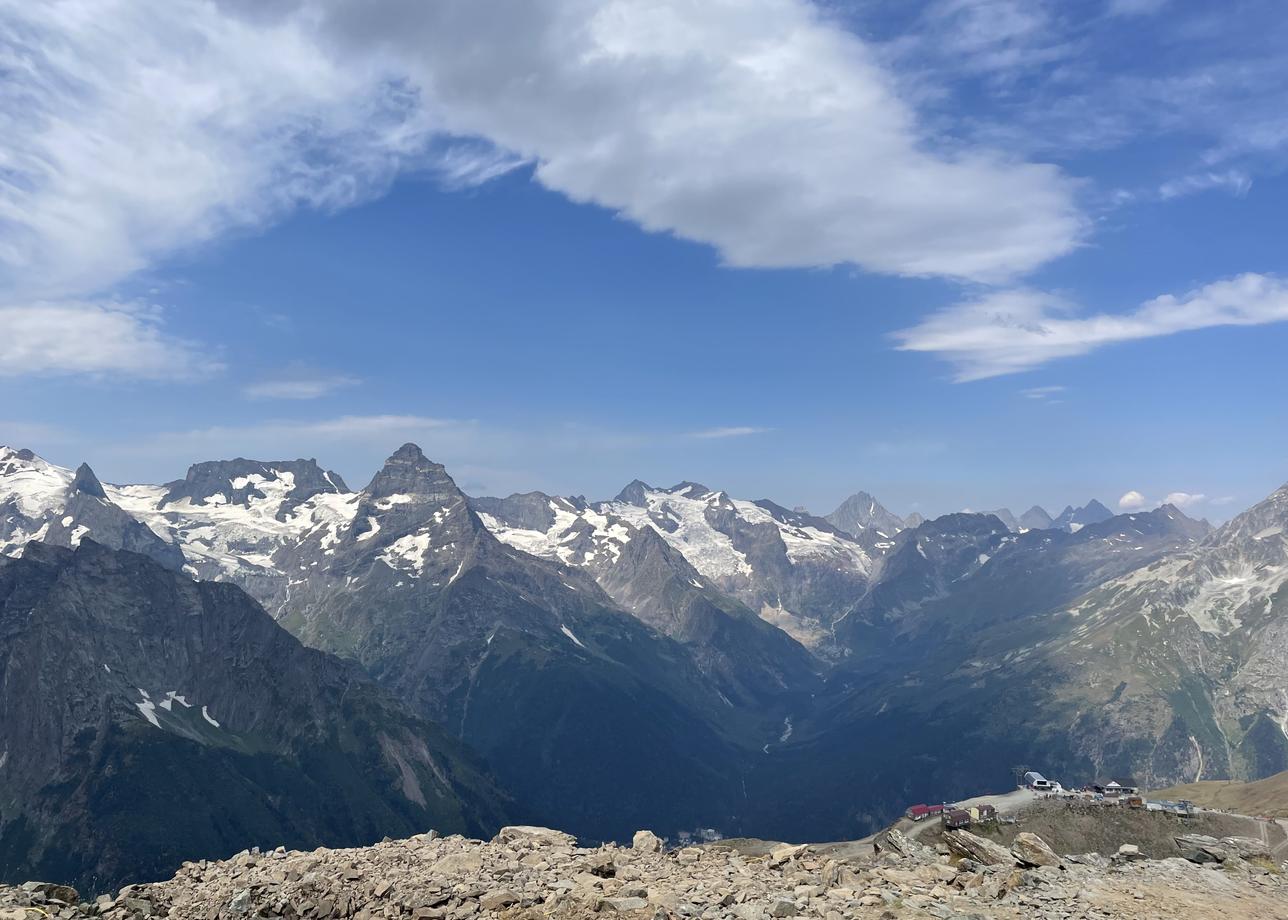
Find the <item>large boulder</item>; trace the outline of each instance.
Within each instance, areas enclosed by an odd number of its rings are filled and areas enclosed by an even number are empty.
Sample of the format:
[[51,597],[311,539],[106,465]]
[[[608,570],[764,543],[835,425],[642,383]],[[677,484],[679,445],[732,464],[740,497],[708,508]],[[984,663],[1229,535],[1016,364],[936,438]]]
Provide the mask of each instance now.
[[1267,844],[1257,839],[1242,837],[1226,837],[1219,839],[1210,836],[1198,834],[1187,834],[1174,837],[1182,857],[1194,863],[1224,862],[1231,859],[1267,858],[1271,855]]
[[1029,832],[1021,832],[1015,838],[1011,847],[1011,853],[1019,863],[1030,867],[1053,866],[1057,867],[1062,865],[1062,860],[1041,837]]
[[1192,862],[1198,863],[1217,862],[1223,861],[1229,854],[1216,838],[1199,834],[1185,834],[1174,838],[1182,857]]
[[961,829],[946,831],[943,838],[950,852],[960,857],[968,858],[983,865],[1006,865],[1015,863],[1015,859],[1007,849],[998,844]]
[[908,837],[896,829],[892,829],[877,843],[882,849],[904,857],[917,858],[930,858],[935,854],[929,848]]
[[561,846],[575,847],[577,841],[575,837],[564,832],[544,827],[516,825],[503,827],[493,838],[493,842],[528,847]]
[[663,846],[662,840],[656,834],[649,830],[640,830],[634,833],[632,841],[632,849],[643,852],[652,853],[660,852]]

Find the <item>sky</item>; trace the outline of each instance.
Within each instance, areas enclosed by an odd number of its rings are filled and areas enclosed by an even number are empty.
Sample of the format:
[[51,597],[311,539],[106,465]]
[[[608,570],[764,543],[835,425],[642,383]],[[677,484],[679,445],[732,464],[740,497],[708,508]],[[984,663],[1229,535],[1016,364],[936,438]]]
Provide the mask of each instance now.
[[399,444],[415,440],[473,495],[535,490],[607,499],[635,477],[660,486],[685,480],[824,513],[861,488],[901,515],[1102,502],[1129,511],[1171,500],[1193,515],[1221,521],[1288,481],[1288,208],[1288,22],[1276,0],[1080,0],[832,0],[433,0],[268,0],[0,0],[0,440],[70,466],[86,460],[109,482],[171,481],[198,459],[314,457],[360,487]]

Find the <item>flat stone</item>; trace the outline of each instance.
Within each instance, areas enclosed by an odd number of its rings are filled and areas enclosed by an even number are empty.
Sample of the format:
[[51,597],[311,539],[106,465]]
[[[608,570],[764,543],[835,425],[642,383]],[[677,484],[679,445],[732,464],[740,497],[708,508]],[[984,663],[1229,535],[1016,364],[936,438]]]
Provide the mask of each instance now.
[[487,910],[497,910],[518,903],[520,899],[514,892],[507,889],[498,889],[487,893],[478,899],[481,907]]

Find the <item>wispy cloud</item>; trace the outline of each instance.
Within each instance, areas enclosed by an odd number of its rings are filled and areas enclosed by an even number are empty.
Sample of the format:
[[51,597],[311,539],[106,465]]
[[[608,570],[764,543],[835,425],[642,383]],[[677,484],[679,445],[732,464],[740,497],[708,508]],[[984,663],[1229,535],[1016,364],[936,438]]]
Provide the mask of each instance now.
[[75,440],[75,436],[59,426],[45,423],[0,419],[0,445],[18,448],[26,447],[34,449],[49,445],[69,443]]
[[699,439],[720,439],[741,437],[766,433],[773,430],[770,428],[746,426],[730,426],[728,427],[718,427],[692,432],[689,436]]
[[1108,0],[1106,11],[1110,16],[1140,16],[1151,15],[1160,11],[1168,4],[1169,0]]
[[160,309],[149,304],[108,299],[41,301],[0,306],[0,377],[68,375],[106,375],[155,380],[182,380],[206,376],[223,368],[221,363],[195,344],[166,333]]
[[302,367],[277,378],[264,380],[243,387],[243,394],[252,399],[310,400],[319,398],[339,390],[359,385],[362,381],[356,377],[340,374],[322,374]]
[[1219,172],[1205,172],[1189,175],[1163,183],[1159,189],[1159,198],[1167,200],[1213,190],[1222,190],[1240,197],[1246,195],[1252,186],[1252,179],[1244,170],[1231,169]]
[[1055,401],[1050,398],[1061,394],[1067,391],[1067,387],[1062,385],[1048,385],[1023,389],[1019,393],[1024,397],[1032,400],[1045,401]]
[[1114,344],[1221,326],[1243,326],[1288,321],[1288,283],[1278,277],[1251,273],[1207,285],[1179,296],[1161,295],[1126,313],[1080,315],[1073,304],[1056,294],[1029,289],[996,291],[934,313],[917,325],[896,333],[897,349],[935,354],[954,365],[959,383],[1030,370],[1057,359],[1080,355]]

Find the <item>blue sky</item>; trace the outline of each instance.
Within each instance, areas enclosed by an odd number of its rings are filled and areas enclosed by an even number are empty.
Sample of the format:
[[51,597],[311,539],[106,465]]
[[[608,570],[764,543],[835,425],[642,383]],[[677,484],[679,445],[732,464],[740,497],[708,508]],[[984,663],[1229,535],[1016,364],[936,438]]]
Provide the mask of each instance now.
[[1100,500],[1147,507],[1172,495],[1194,514],[1220,520],[1288,480],[1288,294],[1283,249],[1288,153],[1286,26],[1272,2],[1212,5],[1161,0],[1066,3],[954,0],[925,3],[504,3],[506,16],[464,5],[85,2],[0,7],[0,50],[0,252],[0,438],[69,465],[85,459],[111,481],[168,480],[199,458],[314,456],[359,486],[400,442],[415,439],[476,494],[536,489],[606,498],[635,476],[663,485],[685,479],[824,512],[854,490],[867,488],[900,514]]

